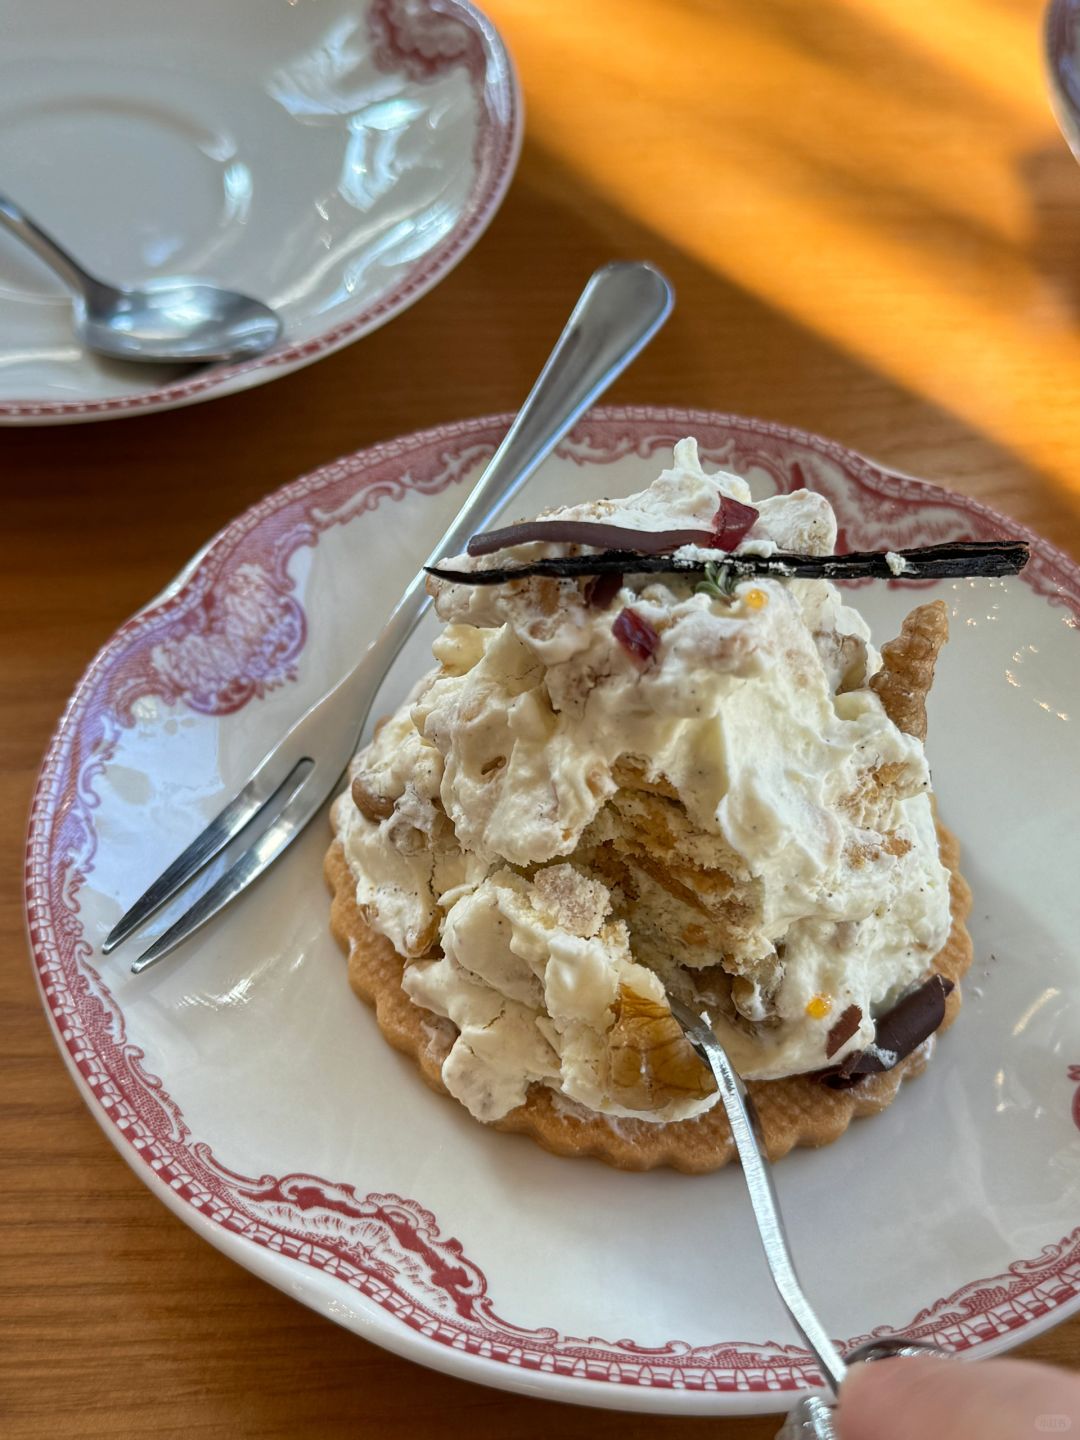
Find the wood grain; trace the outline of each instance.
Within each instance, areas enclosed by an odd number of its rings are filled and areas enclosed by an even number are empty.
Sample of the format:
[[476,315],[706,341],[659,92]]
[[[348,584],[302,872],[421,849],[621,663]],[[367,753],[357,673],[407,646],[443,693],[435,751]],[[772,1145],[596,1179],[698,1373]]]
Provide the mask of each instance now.
[[[1080,173],[1052,125],[1039,69],[1037,0],[769,0],[488,0],[514,51],[527,96],[528,134],[519,174],[489,233],[453,275],[403,317],[354,347],[266,388],[179,412],[89,426],[0,433],[4,564],[0,571],[0,811],[2,822],[0,1057],[5,1085],[0,1175],[0,1427],[6,1436],[329,1436],[611,1437],[772,1436],[774,1420],[726,1422],[639,1418],[552,1406],[471,1386],[410,1365],[324,1322],[220,1257],[163,1209],[118,1158],[78,1098],[53,1047],[27,965],[19,883],[26,812],[37,763],[68,694],[97,647],[225,521],[269,490],[340,453],[423,425],[517,406],[588,272],[606,259],[650,257],[671,275],[680,296],[675,318],[610,398],[707,406],[779,419],[829,434],[890,463],[990,501],[1080,556],[1080,438],[1074,420],[1080,376]],[[1027,1355],[1078,1366],[1080,1319],[1026,1346]]]

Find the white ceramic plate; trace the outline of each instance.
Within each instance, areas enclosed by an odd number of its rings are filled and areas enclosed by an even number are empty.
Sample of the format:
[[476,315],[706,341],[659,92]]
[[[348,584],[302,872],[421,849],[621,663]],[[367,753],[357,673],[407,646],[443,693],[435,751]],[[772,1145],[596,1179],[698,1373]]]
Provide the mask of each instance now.
[[133,284],[179,273],[216,281],[266,300],[283,316],[284,339],[271,353],[245,364],[187,369],[122,365],[90,356],[74,337],[70,302],[60,282],[10,236],[0,231],[0,424],[36,424],[88,420],[169,408],[259,384],[300,367],[366,334],[418,299],[457,263],[481,234],[508,187],[521,142],[521,104],[509,57],[493,25],[466,0],[109,0],[82,6],[65,0],[0,0],[0,184],[104,279]]
[[[553,1158],[525,1139],[493,1133],[425,1086],[409,1061],[389,1049],[347,985],[344,961],[329,934],[321,865],[329,831],[317,822],[256,889],[159,968],[132,978],[122,950],[104,961],[95,949],[125,906],[206,821],[266,747],[353,661],[506,426],[495,418],[429,431],[345,458],[279,491],[231,524],[169,591],[124,626],[94,661],[70,702],[45,761],[31,819],[27,884],[30,932],[43,995],[64,1055],[92,1111],[137,1173],[193,1228],[243,1265],[358,1334],[419,1361],[481,1382],[589,1404],[685,1414],[784,1409],[816,1376],[771,1290],[737,1168],[708,1177],[620,1174],[596,1162]],[[1023,580],[938,583],[954,620],[931,703],[930,748],[943,815],[964,842],[976,954],[961,1016],[923,1077],[904,1087],[893,1106],[822,1151],[793,1153],[777,1169],[779,1188],[804,1285],[841,1343],[900,1327],[959,1351],[990,1355],[1080,1309],[1080,896],[1076,818],[1080,811],[1080,569],[1033,535],[1033,557]],[[880,469],[834,444],[776,426],[700,413],[637,409],[595,411],[531,482],[520,513],[572,497],[629,492],[655,477],[680,435],[698,435],[706,461],[746,473],[758,496],[807,483],[833,500],[848,548],[872,548],[1025,532],[978,504]],[[883,639],[927,587],[863,582],[857,600]],[[422,667],[433,625],[411,645],[387,687],[384,710]]]

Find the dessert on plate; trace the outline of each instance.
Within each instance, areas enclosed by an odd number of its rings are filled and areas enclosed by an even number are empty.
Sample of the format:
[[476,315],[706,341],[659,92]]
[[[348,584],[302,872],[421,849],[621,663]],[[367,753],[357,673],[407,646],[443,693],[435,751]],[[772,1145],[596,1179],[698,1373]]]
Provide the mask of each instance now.
[[[918,606],[879,654],[865,622],[830,580],[780,572],[743,577],[751,560],[833,554],[838,526],[825,497],[803,490],[754,503],[740,476],[706,472],[691,439],[676,446],[672,465],[639,495],[581,503],[479,538],[428,582],[444,629],[432,648],[436,664],[354,759],[349,788],[334,802],[328,867],[334,932],[348,951],[352,988],[375,1007],[385,1038],[414,1057],[426,1079],[495,1129],[526,1132],[558,1154],[594,1154],[622,1168],[716,1169],[734,1150],[713,1082],[668,1009],[669,993],[703,1011],[754,1095],[771,1155],[836,1139],[854,1117],[884,1109],[904,1078],[917,1074],[960,1003],[956,983],[970,962],[967,888],[957,869],[957,844],[936,818],[925,751],[926,697],[948,625],[943,603]],[[558,573],[512,577],[539,560]],[[571,573],[604,553],[603,573]]]

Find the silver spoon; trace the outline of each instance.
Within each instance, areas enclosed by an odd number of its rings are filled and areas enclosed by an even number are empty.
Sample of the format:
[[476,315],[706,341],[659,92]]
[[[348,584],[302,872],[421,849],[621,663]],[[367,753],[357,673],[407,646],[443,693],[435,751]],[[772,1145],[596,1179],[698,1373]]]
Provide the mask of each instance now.
[[21,240],[64,281],[75,297],[75,328],[88,348],[100,354],[127,361],[186,363],[250,359],[271,347],[281,335],[282,324],[276,313],[262,302],[208,283],[166,278],[140,289],[115,288],[87,272],[57,241],[47,234],[13,201],[0,194],[0,225]]

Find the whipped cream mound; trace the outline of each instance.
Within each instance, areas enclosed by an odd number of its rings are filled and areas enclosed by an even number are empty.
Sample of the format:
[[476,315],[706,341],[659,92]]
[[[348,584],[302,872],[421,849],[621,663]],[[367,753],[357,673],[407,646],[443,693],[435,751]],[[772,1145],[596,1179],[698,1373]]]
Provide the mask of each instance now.
[[[437,664],[354,763],[351,790],[337,800],[334,818],[366,918],[408,960],[402,984],[414,1002],[450,1019],[460,1032],[442,1068],[445,1086],[481,1120],[499,1119],[539,1082],[594,1111],[661,1122],[692,1117],[715,1104],[667,1009],[666,989],[706,1010],[739,1071],[749,1079],[817,1071],[874,1042],[874,1018],[926,972],[949,930],[948,876],[939,859],[923,745],[894,726],[868,683],[881,664],[865,623],[828,580],[761,580],[702,591],[690,577],[638,575],[598,605],[582,581],[542,578],[486,587],[431,582],[444,630],[432,648]],[[560,519],[600,520],[641,530],[710,529],[722,497],[750,503],[749,487],[738,475],[704,472],[694,440],[683,440],[668,470],[640,494],[559,509]],[[833,552],[836,520],[824,496],[801,490],[757,502],[758,518],[736,553]],[[581,550],[563,543],[530,542],[490,556],[454,558],[454,569],[479,569]],[[620,643],[612,624],[628,608],[657,636],[655,652],[643,659]],[[855,1006],[860,1020],[841,1043],[830,1044],[830,1031]]]

